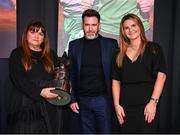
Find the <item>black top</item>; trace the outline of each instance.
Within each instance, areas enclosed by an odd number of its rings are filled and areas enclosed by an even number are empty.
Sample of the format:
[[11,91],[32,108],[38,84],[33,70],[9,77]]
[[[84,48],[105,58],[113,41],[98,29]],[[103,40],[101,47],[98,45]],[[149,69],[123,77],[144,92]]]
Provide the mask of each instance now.
[[84,42],[82,57],[81,69],[80,74],[80,88],[78,92],[80,96],[94,96],[103,95],[105,92],[105,84],[103,71],[102,67],[101,52],[101,48],[99,38],[98,36],[96,39],[91,40],[85,39]]
[[141,104],[145,104],[150,100],[157,75],[158,72],[161,72],[166,73],[166,68],[165,59],[162,50],[159,45],[155,43],[149,42],[146,48],[143,57],[139,56],[136,61],[132,62],[126,54],[124,57],[123,64],[121,68],[118,67],[116,63],[116,57],[118,53],[116,52],[115,56],[114,57],[112,69],[112,79],[121,81],[121,89],[120,104],[126,104],[130,105]]
[[[34,63],[32,66],[31,70],[30,70],[26,72],[24,67],[22,63],[22,48],[20,47],[12,51],[9,61],[9,64],[10,76],[15,87],[16,88],[25,95],[33,100],[35,100],[36,101],[41,99],[40,93],[43,87],[48,87],[44,85],[48,85],[49,85],[48,81],[52,81],[52,74],[50,74],[44,69],[43,64],[42,64],[40,59],[42,54],[42,52],[38,52],[32,51],[32,60],[33,58],[35,62]],[[51,50],[52,58],[53,62],[57,61],[57,55],[52,51]],[[44,81],[44,84],[43,83]]]
[[[41,62],[41,58],[42,52],[40,52],[32,51],[32,58],[35,62],[33,63],[32,67],[29,71],[25,71],[25,69],[22,63],[22,47],[18,47],[12,51],[11,55],[9,59],[9,68],[10,78],[13,84],[13,88],[10,100],[11,100],[8,117],[9,121],[10,122],[8,123],[13,125],[14,122],[23,121],[21,120],[26,121],[28,122],[32,120],[41,119],[44,117],[46,117],[42,119],[45,119],[47,123],[51,123],[51,127],[48,127],[48,132],[51,133],[58,133],[58,125],[59,121],[60,120],[56,121],[58,118],[57,108],[49,103],[44,98],[40,96],[40,93],[42,89],[43,88],[51,86],[52,82],[52,74],[47,72]],[[57,59],[58,57],[56,53],[51,50],[52,61],[54,62],[54,65],[56,65]]]

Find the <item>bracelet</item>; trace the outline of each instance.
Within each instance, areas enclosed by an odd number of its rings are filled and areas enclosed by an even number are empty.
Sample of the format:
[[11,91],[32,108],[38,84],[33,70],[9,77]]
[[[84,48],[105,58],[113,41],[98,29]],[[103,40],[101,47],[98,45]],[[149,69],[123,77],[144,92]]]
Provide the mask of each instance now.
[[158,103],[159,99],[151,98],[150,100],[155,101],[153,102]]

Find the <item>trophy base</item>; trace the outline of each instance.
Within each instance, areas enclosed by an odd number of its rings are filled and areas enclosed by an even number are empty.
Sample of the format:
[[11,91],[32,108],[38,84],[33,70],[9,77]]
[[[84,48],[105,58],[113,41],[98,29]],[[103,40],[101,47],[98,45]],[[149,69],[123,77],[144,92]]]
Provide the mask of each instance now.
[[59,89],[56,89],[52,91],[57,94],[58,94],[58,97],[51,99],[47,99],[48,102],[52,104],[57,106],[61,106],[66,105],[70,102],[71,98],[69,93],[63,90]]

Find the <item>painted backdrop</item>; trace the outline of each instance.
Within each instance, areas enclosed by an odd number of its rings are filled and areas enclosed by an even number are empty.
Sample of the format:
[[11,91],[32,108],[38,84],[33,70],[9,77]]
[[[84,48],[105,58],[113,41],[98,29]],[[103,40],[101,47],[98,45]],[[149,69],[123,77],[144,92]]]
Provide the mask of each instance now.
[[0,0],[0,58],[8,58],[13,48],[14,49],[16,46],[16,0]]
[[64,51],[68,52],[68,46],[69,42],[75,39],[79,38],[83,36],[83,33],[81,25],[81,16],[83,11],[89,8],[92,8],[96,10],[100,13],[101,17],[101,29],[100,33],[104,36],[107,36],[118,40],[119,32],[119,26],[121,19],[125,14],[129,13],[133,13],[139,16],[141,19],[143,23],[144,27],[146,31],[146,34],[149,40],[152,40],[153,34],[153,29],[154,7],[154,0],[59,0],[59,11],[58,20],[59,18],[58,27],[58,55],[60,56],[62,55]]

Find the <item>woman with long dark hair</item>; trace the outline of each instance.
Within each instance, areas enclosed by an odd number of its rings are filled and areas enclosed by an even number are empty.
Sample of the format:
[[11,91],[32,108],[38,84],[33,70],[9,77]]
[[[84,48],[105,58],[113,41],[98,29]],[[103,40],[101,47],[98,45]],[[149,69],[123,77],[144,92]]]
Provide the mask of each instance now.
[[57,94],[53,93],[54,88],[52,84],[53,76],[53,72],[56,65],[58,56],[52,49],[50,49],[49,41],[46,30],[44,26],[41,22],[31,22],[26,28],[23,33],[22,38],[22,45],[13,50],[10,56],[9,61],[9,68],[10,78],[13,84],[13,88],[11,96],[11,101],[9,109],[8,118],[8,132],[11,133],[60,133],[60,118],[59,107],[54,106],[46,101],[47,97],[49,99],[54,98],[58,96]]

